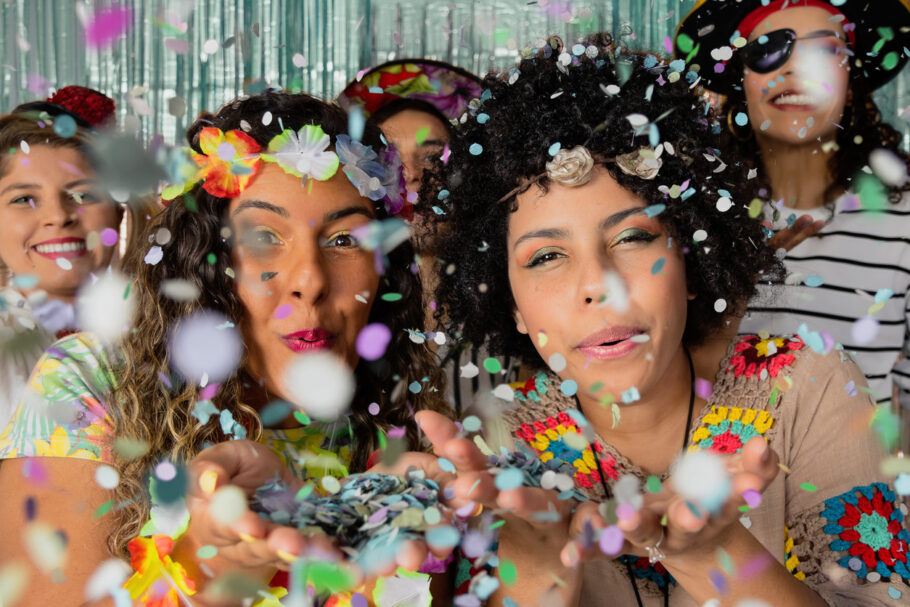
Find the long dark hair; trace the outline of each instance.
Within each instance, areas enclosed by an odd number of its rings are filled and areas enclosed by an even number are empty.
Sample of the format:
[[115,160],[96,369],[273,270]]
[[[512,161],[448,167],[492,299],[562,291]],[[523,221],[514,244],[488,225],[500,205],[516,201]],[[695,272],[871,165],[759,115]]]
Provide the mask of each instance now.
[[[184,463],[206,446],[226,439],[217,421],[200,425],[191,412],[201,390],[195,385],[161,381],[171,374],[166,347],[169,329],[186,315],[205,309],[222,313],[238,326],[244,313],[231,274],[231,240],[224,230],[229,199],[212,196],[197,185],[186,198],[173,201],[145,231],[150,236],[165,227],[172,235],[159,264],[142,263],[143,252],[138,250],[131,266],[136,269],[133,285],[139,304],[140,323],[124,342],[124,361],[112,399],[113,437],[143,440],[150,447],[143,457],[117,460],[122,480],[116,491],[119,503],[117,531],[108,539],[112,554],[122,555],[129,540],[136,535],[150,512],[146,484],[148,469],[164,457]],[[404,428],[410,449],[418,448],[418,435],[413,412],[424,408],[445,411],[443,376],[425,346],[411,342],[407,330],[424,324],[420,278],[411,268],[414,254],[409,242],[388,253],[388,268],[380,282],[380,291],[402,294],[398,302],[375,298],[369,321],[387,324],[393,335],[384,358],[374,362],[361,361],[355,370],[358,388],[350,411],[354,437],[352,471],[364,470],[368,456],[378,445],[377,429]],[[202,114],[187,131],[187,140],[198,153],[201,128],[214,125],[222,130],[242,129],[263,147],[284,128],[298,129],[307,124],[318,124],[333,138],[348,131],[345,111],[308,95],[270,92],[229,102],[215,114]],[[257,411],[241,402],[242,394],[254,381],[241,371],[225,382],[211,400],[219,409],[229,411],[256,439],[263,429]],[[183,279],[198,287],[200,295],[195,301],[176,301],[159,295],[163,280]],[[368,125],[361,140],[378,151],[383,146],[378,129]],[[422,382],[423,389],[415,395],[405,388],[412,381]],[[381,404],[377,416],[367,412],[371,401]],[[267,127],[260,118],[269,111],[274,119]],[[376,210],[381,220],[389,215],[381,205]]]

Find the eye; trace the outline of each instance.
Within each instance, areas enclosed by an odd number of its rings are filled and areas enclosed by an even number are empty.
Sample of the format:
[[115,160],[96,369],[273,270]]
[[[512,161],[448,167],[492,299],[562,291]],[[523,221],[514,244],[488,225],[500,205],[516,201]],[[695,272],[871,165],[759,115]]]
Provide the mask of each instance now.
[[241,239],[242,244],[251,248],[262,248],[270,246],[275,246],[283,244],[282,240],[270,230],[264,229],[253,229],[244,232]]
[[77,204],[82,205],[93,204],[101,201],[101,198],[93,192],[73,191],[67,191],[68,194],[71,200]]
[[542,249],[533,255],[524,267],[529,268],[544,265],[565,257],[565,255],[556,250],[550,249]]
[[346,248],[355,248],[359,246],[359,241],[351,234],[347,232],[340,232],[331,236],[325,240],[325,246],[329,247]]
[[12,199],[9,204],[14,205],[28,205],[34,207],[35,205],[35,200],[33,196],[25,195]]
[[619,234],[614,240],[613,244],[615,245],[628,243],[645,242],[645,243],[650,242],[656,239],[657,235],[651,233],[641,228],[628,228]]

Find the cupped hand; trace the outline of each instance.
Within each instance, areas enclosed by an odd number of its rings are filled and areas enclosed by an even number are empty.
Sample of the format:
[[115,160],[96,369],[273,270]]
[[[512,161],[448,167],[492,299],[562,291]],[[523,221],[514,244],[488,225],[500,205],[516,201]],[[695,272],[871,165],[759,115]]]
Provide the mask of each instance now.
[[[175,545],[175,560],[184,565],[198,586],[204,586],[205,575],[199,566],[197,552],[202,546],[213,546],[217,551],[215,556],[201,561],[206,569],[217,576],[229,572],[266,584],[279,569],[288,569],[289,564],[302,555],[325,560],[339,561],[343,557],[328,537],[316,535],[305,536],[296,528],[278,525],[249,510],[247,506],[249,497],[261,486],[277,477],[294,490],[303,485],[273,452],[263,445],[247,440],[235,440],[217,444],[202,451],[188,463],[189,484],[185,498],[190,517],[188,529]],[[224,499],[224,492],[237,492],[235,499]]]
[[813,220],[810,215],[805,214],[796,219],[793,226],[779,230],[768,240],[768,244],[772,249],[777,250],[782,248],[789,251],[808,238],[818,233],[826,225],[823,220]]

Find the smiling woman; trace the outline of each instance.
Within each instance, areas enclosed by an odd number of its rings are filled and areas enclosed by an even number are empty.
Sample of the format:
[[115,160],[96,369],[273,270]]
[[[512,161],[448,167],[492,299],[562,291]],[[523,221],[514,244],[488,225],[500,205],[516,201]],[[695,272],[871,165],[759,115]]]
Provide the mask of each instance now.
[[[423,318],[419,277],[410,269],[414,251],[406,240],[371,242],[377,230],[400,228],[401,177],[374,127],[367,128],[358,142],[347,135],[347,116],[341,109],[306,95],[269,92],[235,101],[199,118],[188,131],[193,180],[167,190],[181,192],[148,228],[147,235],[168,234],[167,242],[153,245],[159,254],[136,251],[132,287],[141,319],[116,350],[104,347],[94,335],[83,333],[58,341],[38,363],[30,389],[11,426],[0,435],[0,493],[17,503],[29,499],[42,524],[62,528],[81,554],[64,565],[65,583],[29,586],[28,604],[80,593],[90,573],[105,559],[130,553],[137,571],[126,588],[147,603],[178,600],[176,591],[148,581],[156,569],[145,563],[152,549],[170,564],[170,551],[179,565],[167,569],[183,593],[197,594],[193,604],[208,605],[209,577],[239,574],[250,582],[253,594],[271,580],[280,587],[278,572],[303,553],[323,561],[341,558],[327,542],[266,520],[247,510],[244,496],[229,504],[212,497],[217,488],[230,483],[248,495],[275,476],[299,490],[306,481],[330,493],[347,474],[367,469],[369,457],[385,442],[418,449],[414,411],[446,408],[437,394],[445,388],[428,352],[407,337]],[[359,337],[368,325],[383,325],[390,337],[384,350],[362,359]],[[23,479],[31,457],[41,457],[50,482],[38,489]],[[375,158],[381,173],[362,190],[354,176],[362,161]],[[397,558],[416,570],[427,549],[408,545]],[[0,545],[0,559],[25,558],[27,545],[17,541]],[[2,517],[0,534],[29,522],[18,516]],[[189,283],[196,295],[175,297],[168,284]],[[54,498],[61,490],[79,497],[64,504]],[[96,521],[105,504],[117,506]],[[114,483],[92,481],[105,475]]]
[[[597,44],[564,48],[557,38],[529,52],[513,71],[486,76],[484,96],[453,141],[451,160],[432,177],[448,190],[450,225],[440,256],[448,262],[437,294],[446,314],[471,340],[488,335],[494,355],[517,355],[539,371],[503,401],[503,421],[514,439],[550,467],[537,488],[508,486],[457,428],[432,429],[436,450],[458,464],[454,495],[496,509],[506,518],[498,538],[498,559],[515,565],[518,582],[493,593],[494,604],[531,604],[542,596],[574,605],[700,605],[715,599],[732,605],[750,598],[771,604],[823,605],[888,604],[894,590],[878,580],[900,581],[898,596],[909,590],[903,513],[878,467],[882,451],[867,425],[874,411],[856,364],[838,353],[817,351],[795,336],[752,335],[732,340],[727,324],[754,292],[756,283],[780,277],[780,265],[748,211],[753,196],[739,156],[717,152],[703,102],[688,91],[697,75],[653,55],[630,53],[601,38]],[[601,507],[574,501],[573,489]]]

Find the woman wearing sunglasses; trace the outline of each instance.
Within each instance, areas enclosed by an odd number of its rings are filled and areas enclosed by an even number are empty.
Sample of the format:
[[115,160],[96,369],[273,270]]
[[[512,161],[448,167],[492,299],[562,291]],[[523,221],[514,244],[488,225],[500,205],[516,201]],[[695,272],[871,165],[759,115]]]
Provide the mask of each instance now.
[[788,275],[783,284],[764,285],[750,302],[739,331],[816,335],[829,349],[837,341],[855,358],[869,382],[874,400],[883,404],[899,394],[905,408],[910,405],[910,333],[906,330],[910,277],[910,198],[907,179],[907,157],[899,148],[902,136],[882,119],[871,93],[898,75],[907,58],[906,48],[910,46],[910,3],[904,0],[830,2],[815,0],[721,2],[717,0],[702,0],[680,25],[675,40],[676,54],[700,75],[700,85],[725,97],[722,109],[729,145],[752,163],[751,172],[761,189],[765,218],[773,230],[772,245],[787,252],[784,260]]

